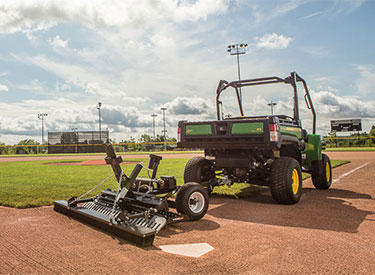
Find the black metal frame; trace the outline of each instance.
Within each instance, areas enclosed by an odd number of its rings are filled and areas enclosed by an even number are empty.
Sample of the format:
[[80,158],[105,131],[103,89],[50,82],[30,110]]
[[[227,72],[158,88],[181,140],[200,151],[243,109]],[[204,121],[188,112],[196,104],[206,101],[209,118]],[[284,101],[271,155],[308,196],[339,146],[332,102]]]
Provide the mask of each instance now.
[[[54,210],[69,216],[73,217],[130,241],[142,247],[152,245],[155,234],[161,230],[164,226],[190,219],[187,215],[170,212],[168,208],[176,208],[175,200],[168,200],[179,190],[174,177],[167,176],[163,176],[159,179],[156,178],[156,174],[160,161],[162,157],[151,154],[149,164],[147,169],[152,170],[152,175],[148,178],[137,177],[144,166],[137,164],[129,176],[125,175],[120,166],[122,160],[121,156],[116,156],[112,145],[103,144],[104,148],[107,154],[106,163],[111,165],[119,186],[118,191],[113,191],[109,189],[102,191],[100,195],[89,198],[81,198],[73,197],[67,201],[63,200],[54,202]],[[150,189],[148,193],[139,189],[143,186],[146,186],[146,192],[148,185]],[[97,187],[86,193],[87,194]]]
[[222,101],[220,101],[220,97],[221,93],[229,87],[235,88],[235,91],[241,116],[245,116],[244,115],[241,98],[239,92],[239,88],[247,86],[264,85],[268,84],[283,83],[292,85],[294,93],[293,97],[294,99],[293,118],[296,120],[300,120],[299,113],[298,99],[297,86],[297,82],[302,82],[305,92],[304,98],[308,109],[312,110],[313,122],[313,127],[312,131],[314,135],[316,131],[316,114],[307,85],[304,79],[295,72],[291,72],[291,75],[285,78],[275,77],[277,76],[259,78],[243,80],[234,81],[230,82],[224,80],[220,80],[217,89],[216,93],[216,97],[217,119],[222,120],[224,119],[220,106],[222,106]]

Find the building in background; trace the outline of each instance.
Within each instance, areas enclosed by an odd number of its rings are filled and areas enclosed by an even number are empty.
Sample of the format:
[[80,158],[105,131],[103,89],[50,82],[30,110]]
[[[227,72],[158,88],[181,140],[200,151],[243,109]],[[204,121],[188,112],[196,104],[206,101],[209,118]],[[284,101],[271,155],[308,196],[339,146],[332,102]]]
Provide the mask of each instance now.
[[48,132],[48,154],[65,153],[91,153],[104,152],[104,148],[101,144],[109,142],[109,131],[73,131],[69,132]]

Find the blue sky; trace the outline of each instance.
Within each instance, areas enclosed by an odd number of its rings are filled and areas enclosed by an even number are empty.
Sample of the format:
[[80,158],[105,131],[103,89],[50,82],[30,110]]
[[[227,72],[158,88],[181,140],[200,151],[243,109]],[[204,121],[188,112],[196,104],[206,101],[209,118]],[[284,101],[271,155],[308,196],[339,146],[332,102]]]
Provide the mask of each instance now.
[[[161,107],[167,107],[167,128],[169,136],[175,136],[178,120],[203,120],[215,118],[215,90],[219,79],[233,80],[237,78],[236,59],[225,51],[228,44],[247,42],[247,54],[241,56],[241,79],[276,75],[284,78],[292,71],[296,71],[307,81],[318,116],[318,133],[325,134],[329,131],[329,120],[341,118],[362,118],[363,130],[368,131],[375,122],[375,50],[375,1],[356,0],[350,1],[339,0],[311,1],[298,0],[282,1],[208,0],[188,1],[166,0],[155,1],[149,0],[128,1],[20,0],[8,1],[0,0],[0,141],[11,145],[25,138],[41,139],[41,123],[37,117],[38,113],[48,113],[45,123],[46,131],[68,131],[75,127],[81,130],[98,130],[97,102],[102,101],[103,129],[109,128],[111,137],[119,141],[145,133],[152,134],[152,113],[159,114],[156,119],[157,133],[161,134],[162,124]],[[249,115],[262,115],[270,112],[267,102],[277,102],[276,113],[291,115],[291,91],[281,85],[244,91],[245,107]],[[235,105],[231,96],[226,95],[225,112],[236,115]],[[304,127],[311,130],[311,114],[302,108],[301,113]],[[305,105],[301,96],[301,106]]]

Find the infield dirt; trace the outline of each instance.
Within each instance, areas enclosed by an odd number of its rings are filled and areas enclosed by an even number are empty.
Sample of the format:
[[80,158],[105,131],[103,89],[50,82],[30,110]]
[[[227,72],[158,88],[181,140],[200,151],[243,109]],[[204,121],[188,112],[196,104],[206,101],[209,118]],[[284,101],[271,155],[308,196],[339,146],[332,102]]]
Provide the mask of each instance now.
[[[328,153],[332,159],[351,160],[349,164],[334,169],[333,174],[336,181],[330,190],[315,190],[310,180],[304,181],[303,196],[298,204],[286,206],[276,204],[272,199],[269,191],[258,193],[253,197],[238,200],[218,197],[211,198],[209,211],[201,221],[176,224],[162,231],[156,238],[153,246],[146,249],[139,248],[103,232],[62,215],[53,211],[51,206],[27,209],[0,208],[0,274],[75,274],[80,273],[91,274],[95,273],[112,274],[293,274],[346,274],[350,273],[374,274],[375,266],[375,152]],[[215,249],[199,258],[191,258],[165,253],[159,249],[159,245],[195,243],[206,242]]]

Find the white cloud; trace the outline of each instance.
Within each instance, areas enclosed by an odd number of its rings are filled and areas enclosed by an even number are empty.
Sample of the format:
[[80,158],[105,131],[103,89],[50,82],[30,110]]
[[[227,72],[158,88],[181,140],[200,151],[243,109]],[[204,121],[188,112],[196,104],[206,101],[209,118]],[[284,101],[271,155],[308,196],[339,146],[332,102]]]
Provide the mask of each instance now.
[[76,77],[72,77],[68,78],[66,82],[82,89],[86,92],[85,93],[93,95],[98,94],[106,94],[110,91],[104,88],[97,82],[87,82],[84,80],[82,80],[82,77],[78,76]]
[[175,9],[174,13],[174,17],[176,21],[183,21],[187,20],[192,21],[196,21],[202,18],[205,19],[208,15],[218,13],[222,13],[226,11],[228,7],[229,0],[199,0],[192,4],[187,1],[180,1],[180,5]]
[[79,1],[71,0],[20,0],[16,1],[0,1],[0,32],[12,33],[25,29],[30,29],[41,22],[47,22],[47,24],[70,22],[76,22],[87,25],[92,28],[125,27],[147,25],[151,24],[156,21],[171,20],[176,22],[187,21],[195,21],[204,19],[211,14],[225,12],[228,6],[228,0],[198,0],[193,3],[189,1],[165,0],[156,1],[152,0],[130,0],[126,1],[118,0],[105,1],[97,0],[83,0]]
[[[158,114],[156,121],[157,131],[160,135],[163,124],[160,106],[167,107],[166,117],[168,136],[175,136],[177,122],[182,119],[191,121],[216,119],[215,105],[209,100],[199,97],[178,97],[162,105],[151,102],[148,98],[136,97],[125,97],[125,105],[103,103],[102,110],[102,129],[110,128],[110,137],[118,140],[127,139],[131,136],[138,137],[143,133],[152,134],[152,112]],[[40,139],[41,123],[37,118],[36,114],[43,112],[48,114],[45,123],[45,131],[70,131],[72,127],[82,130],[98,130],[98,112],[94,104],[85,104],[62,98],[54,100],[27,100],[17,103],[0,103],[0,109],[7,113],[7,117],[0,117],[0,134],[3,142],[10,144],[26,138]],[[375,101],[362,101],[358,98],[348,97],[343,97],[328,91],[315,91],[310,89],[311,94],[318,118],[318,133],[326,134],[329,129],[329,120],[336,118],[375,118]],[[256,95],[253,99],[246,101],[251,111],[250,115],[265,115],[271,113],[268,105],[269,100]],[[290,98],[276,100],[275,113],[280,114],[292,115],[292,102]],[[302,96],[300,102],[300,111],[304,126],[308,129],[311,125],[311,112],[305,108]],[[148,104],[147,110],[138,108],[138,104]],[[225,113],[237,114],[231,110],[226,109]],[[233,104],[233,109],[237,108]]]
[[124,108],[120,106],[109,106],[107,107],[103,107],[102,110],[103,123],[114,126],[117,125],[121,125],[126,127],[135,128],[139,128],[150,127],[151,117],[146,116],[139,111],[137,107],[131,106]]
[[327,82],[331,80],[331,77],[327,77],[325,76],[323,77],[316,77],[314,80],[314,81],[319,82]]
[[5,85],[0,84],[0,91],[8,91],[9,90],[7,86]]
[[161,47],[171,47],[175,46],[174,40],[170,38],[159,34],[154,34],[150,39],[153,43],[155,45]]
[[283,49],[287,48],[292,40],[292,38],[291,37],[287,37],[283,35],[279,35],[275,33],[271,33],[273,34],[265,34],[264,36],[260,37],[255,37],[255,45],[257,48],[274,49]]
[[174,101],[169,102],[164,105],[172,115],[201,115],[213,113],[213,105],[210,100],[205,99],[200,97],[178,97],[173,100]]
[[[298,9],[302,6],[317,1],[311,0],[276,0],[272,1],[256,0],[249,1],[243,0],[237,0],[237,2],[241,2],[241,4],[247,4],[251,6],[252,10],[252,15],[254,16],[256,24],[265,24],[269,21],[274,20]],[[325,1],[326,10],[311,13],[302,17],[304,19],[315,17],[321,15],[337,15],[341,13],[349,13],[354,11],[362,6],[367,0],[333,0],[329,1]],[[310,11],[310,8],[306,9],[306,10]]]
[[[215,119],[215,91],[218,79],[232,80],[237,78],[235,63],[230,56],[225,56],[223,39],[231,39],[223,26],[219,16],[208,22],[203,22],[208,16],[227,12],[229,0],[144,0],[114,1],[84,0],[80,1],[66,0],[24,0],[6,1],[0,0],[0,32],[24,32],[34,42],[11,50],[18,52],[13,56],[20,66],[35,66],[35,74],[24,80],[26,84],[7,84],[12,91],[19,89],[22,94],[29,90],[28,98],[42,94],[51,100],[38,102],[24,101],[9,105],[6,114],[21,134],[32,133],[40,134],[40,121],[35,127],[22,122],[24,117],[17,119],[19,114],[30,114],[30,120],[34,120],[37,112],[48,112],[49,116],[46,122],[49,130],[70,130],[73,126],[83,130],[97,129],[97,111],[94,106],[99,101],[103,102],[103,123],[112,130],[111,134],[123,138],[142,133],[151,133],[152,112],[158,113],[157,124],[161,128],[162,118],[160,107],[166,105],[168,134],[174,135],[177,121],[182,119],[193,120]],[[371,106],[363,106],[364,102],[355,98],[342,99],[334,88],[327,88],[332,82],[321,79],[323,83],[328,82],[323,87],[333,94],[334,101],[331,95],[321,95],[317,97],[319,116],[326,119],[338,112],[345,115],[348,109],[354,114],[365,109],[364,115],[371,113]],[[241,74],[249,78],[285,72],[282,62],[249,52],[241,61]],[[268,101],[276,95],[276,110],[290,115],[291,104],[281,91],[259,89],[257,93],[268,99],[250,98],[248,107],[254,114],[269,113]],[[259,12],[260,16],[278,17],[296,9],[307,1],[275,1],[276,5],[267,1],[241,1],[246,4],[259,3],[258,8],[254,6],[253,12]],[[290,46],[293,38],[274,33],[258,36],[251,45],[256,49],[284,49]],[[71,98],[70,102],[52,100],[60,96]],[[40,77],[40,82],[32,82],[33,77]],[[198,23],[182,24],[185,20]],[[315,51],[321,54],[322,49],[317,47]],[[361,90],[368,90],[362,82]],[[363,80],[367,79],[363,69]],[[366,71],[375,72],[371,67]],[[50,44],[55,49],[52,54]],[[56,25],[55,29],[45,31]],[[350,105],[351,100],[358,100]],[[41,45],[48,40],[49,44]],[[27,48],[27,45],[38,46]],[[47,72],[40,72],[40,68]]]
[[48,40],[50,41],[49,42],[53,48],[66,48],[68,44],[68,40],[65,40],[61,39],[59,35],[57,35],[53,38]]
[[148,97],[133,97],[125,96],[123,99],[126,106],[139,106],[143,104],[151,104],[151,99]]
[[331,9],[333,12],[337,14],[342,13],[348,13],[352,12],[357,9],[361,7],[367,0],[335,0],[337,1],[333,1],[333,5]]
[[366,65],[359,65],[358,64],[357,69],[360,73],[361,77],[357,80],[356,85],[359,94],[362,95],[374,94],[375,90],[375,66],[373,65],[368,64]]
[[[48,22],[42,21],[38,23],[37,22],[35,28],[34,26],[26,27],[28,28],[23,28],[22,31],[26,35],[27,39],[31,41],[35,41],[36,39],[35,35],[33,34],[41,31],[45,31],[54,26],[55,24],[51,22]],[[0,33],[1,31],[1,19],[0,21]]]
[[12,87],[30,92],[32,92],[36,94],[40,94],[45,91],[47,90],[45,81],[44,83],[36,79],[35,79],[30,82],[25,84],[12,84]]
[[[17,136],[18,139],[22,139],[32,137],[36,139],[40,136],[41,130],[41,121],[38,120],[37,114],[41,112],[49,114],[44,120],[45,133],[53,131],[70,131],[72,127],[82,130],[97,130],[98,120],[98,111],[95,106],[89,105],[82,105],[78,102],[61,98],[54,100],[26,100],[19,103],[14,103],[10,104],[0,103],[0,108],[8,114],[7,117],[0,116],[0,135],[7,136]],[[137,107],[131,106],[124,108],[123,106],[115,105],[108,106],[103,105],[101,110],[102,118],[102,128],[106,129],[107,127],[112,129],[111,135],[121,138],[125,138],[127,133],[144,133],[146,128],[150,128],[152,124],[152,118],[140,111]],[[13,143],[18,141],[13,139]]]
[[[311,1],[312,0],[285,0],[281,1],[269,2],[270,5],[264,5],[264,1],[261,0],[257,1],[256,0],[251,2],[252,3],[253,15],[257,24],[263,24],[266,22],[274,19],[290,12]],[[265,8],[261,8],[263,5]]]
[[324,12],[322,11],[318,11],[320,12],[315,12],[313,13],[302,17],[302,19],[307,19],[318,16],[324,14]]
[[348,118],[375,117],[375,101],[362,101],[358,98],[346,96],[340,96],[334,93],[327,91],[323,91],[317,92],[311,91],[311,95],[313,100],[314,105],[317,110],[317,112],[326,116],[337,118]]

